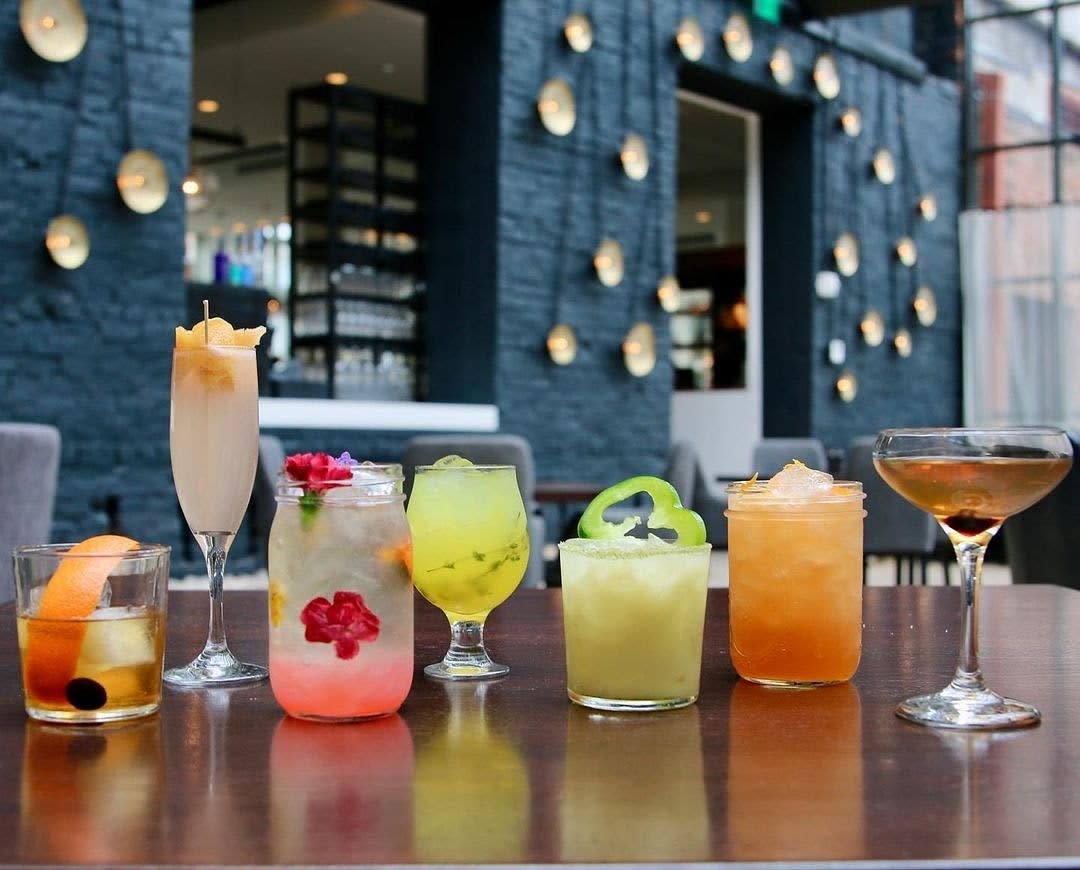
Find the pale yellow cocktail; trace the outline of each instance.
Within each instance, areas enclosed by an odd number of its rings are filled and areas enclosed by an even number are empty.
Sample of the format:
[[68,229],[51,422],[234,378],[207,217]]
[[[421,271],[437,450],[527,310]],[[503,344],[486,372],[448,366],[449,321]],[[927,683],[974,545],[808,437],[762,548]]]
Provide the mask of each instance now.
[[618,537],[605,539],[572,539],[559,543],[566,645],[568,694],[575,702],[602,709],[655,709],[685,706],[696,701],[699,690],[703,630],[711,545],[678,546],[655,538]]

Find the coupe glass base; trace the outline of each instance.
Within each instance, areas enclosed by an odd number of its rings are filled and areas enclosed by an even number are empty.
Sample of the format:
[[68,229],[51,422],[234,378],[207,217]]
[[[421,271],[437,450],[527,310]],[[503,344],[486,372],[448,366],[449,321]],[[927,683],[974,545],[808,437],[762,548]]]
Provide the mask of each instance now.
[[898,716],[914,723],[934,727],[968,730],[986,730],[1028,727],[1038,724],[1041,717],[1039,711],[1032,705],[1002,696],[992,691],[984,689],[973,691],[959,690],[950,685],[940,692],[910,698],[900,704],[895,711]]
[[593,709],[618,712],[645,712],[678,709],[692,705],[697,700],[697,695],[683,697],[651,700],[642,700],[610,699],[584,695],[568,689],[567,693],[570,700],[579,705]]
[[256,682],[267,679],[269,674],[267,667],[238,661],[230,652],[225,655],[210,656],[202,654],[186,666],[169,669],[164,672],[164,680],[171,685],[194,688],[210,686],[231,685]]

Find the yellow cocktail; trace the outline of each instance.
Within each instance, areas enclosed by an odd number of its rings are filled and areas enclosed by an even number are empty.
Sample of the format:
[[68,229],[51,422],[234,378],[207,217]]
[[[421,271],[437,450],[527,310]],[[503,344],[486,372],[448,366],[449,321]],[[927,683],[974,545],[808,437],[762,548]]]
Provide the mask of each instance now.
[[680,547],[655,538],[622,537],[597,540],[573,539],[560,543],[560,554],[569,697],[577,703],[602,709],[654,709],[680,707],[693,703],[698,697],[708,573],[711,547],[707,544]]
[[452,627],[451,646],[443,662],[425,667],[427,675],[444,679],[471,679],[503,675],[510,669],[492,662],[483,646],[483,626],[490,611],[509,597],[524,575],[529,555],[527,518],[513,466],[475,465],[458,457],[448,457],[430,466],[418,466],[407,512],[413,543],[413,582],[422,595],[445,613]]

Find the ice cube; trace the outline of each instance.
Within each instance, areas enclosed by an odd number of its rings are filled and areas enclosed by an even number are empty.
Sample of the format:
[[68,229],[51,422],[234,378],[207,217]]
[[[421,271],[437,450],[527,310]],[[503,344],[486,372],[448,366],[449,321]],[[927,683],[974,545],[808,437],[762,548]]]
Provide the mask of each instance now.
[[130,618],[133,614],[132,609],[125,607],[111,607],[95,611],[90,627],[85,636],[82,653],[82,657],[113,667],[130,666],[155,662],[155,651],[153,639],[148,632],[148,618]]
[[816,494],[829,491],[833,483],[833,476],[826,472],[812,469],[800,462],[795,461],[786,465],[783,469],[772,477],[765,485],[769,492],[786,497],[810,497]]

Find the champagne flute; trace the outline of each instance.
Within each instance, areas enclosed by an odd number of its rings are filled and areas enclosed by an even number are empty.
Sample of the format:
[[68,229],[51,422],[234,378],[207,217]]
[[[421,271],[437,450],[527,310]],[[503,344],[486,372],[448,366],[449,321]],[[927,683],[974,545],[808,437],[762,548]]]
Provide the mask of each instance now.
[[222,603],[224,575],[228,551],[242,521],[251,493],[257,464],[259,436],[257,370],[255,348],[209,344],[174,348],[171,392],[170,445],[174,481],[183,514],[205,557],[209,580],[210,612],[207,642],[202,652],[186,666],[166,670],[164,679],[173,684],[190,687],[251,682],[267,678],[267,668],[239,661],[227,646]]
[[1064,478],[1072,465],[1072,448],[1066,432],[1055,428],[1020,427],[992,429],[888,429],[879,433],[873,454],[875,467],[884,480],[904,498],[936,518],[954,546],[961,573],[961,652],[953,680],[942,691],[907,699],[897,707],[897,715],[919,724],[948,728],[975,729],[1011,728],[1036,724],[1041,716],[1035,706],[1002,696],[988,689],[978,663],[978,612],[981,572],[986,547],[1006,519],[1038,502]]
[[510,668],[492,661],[484,645],[484,624],[490,611],[509,597],[525,574],[529,553],[528,525],[514,465],[475,465],[458,457],[447,457],[430,466],[417,466],[407,514],[413,540],[413,580],[421,595],[444,612],[451,626],[451,643],[443,661],[425,667],[426,675],[439,679],[454,680],[492,678],[507,674]]

